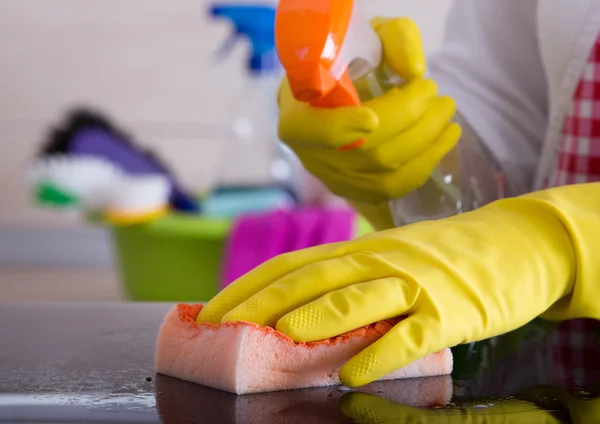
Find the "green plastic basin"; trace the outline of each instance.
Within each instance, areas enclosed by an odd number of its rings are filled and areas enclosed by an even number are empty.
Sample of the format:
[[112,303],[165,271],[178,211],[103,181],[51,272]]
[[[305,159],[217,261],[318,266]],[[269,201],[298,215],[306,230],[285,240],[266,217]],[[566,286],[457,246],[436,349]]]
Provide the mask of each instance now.
[[[195,216],[174,214],[147,224],[125,227],[110,227],[115,256],[126,296],[133,301],[197,302],[208,301],[217,294],[220,285],[221,265],[226,242],[232,223],[226,219],[212,219]],[[358,219],[356,234],[364,234],[373,230],[366,221]]]

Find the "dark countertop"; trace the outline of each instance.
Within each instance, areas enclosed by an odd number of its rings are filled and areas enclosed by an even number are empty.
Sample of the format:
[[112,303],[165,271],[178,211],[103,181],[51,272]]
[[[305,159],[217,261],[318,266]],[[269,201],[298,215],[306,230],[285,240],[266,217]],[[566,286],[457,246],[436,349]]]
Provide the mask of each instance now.
[[[0,306],[0,422],[73,422],[188,423],[321,422],[325,423],[352,422],[343,412],[357,397],[341,388],[326,388],[244,396],[240,397],[154,374],[153,363],[155,338],[161,321],[171,304],[90,303],[86,304],[24,304]],[[401,422],[422,414],[467,414],[484,409],[496,413],[507,410],[505,404],[526,401],[517,412],[551,414],[559,422],[566,421],[591,405],[600,405],[592,399],[600,393],[600,344],[588,342],[600,340],[594,329],[571,337],[571,352],[565,341],[557,349],[558,329],[543,330],[532,325],[528,332],[515,333],[504,338],[455,349],[455,371],[452,377],[377,383],[361,390],[371,394],[367,403],[360,404],[364,413],[366,404],[375,409],[358,422]],[[426,387],[438,387],[444,383],[453,388],[451,402],[433,411],[422,409],[437,404]]]

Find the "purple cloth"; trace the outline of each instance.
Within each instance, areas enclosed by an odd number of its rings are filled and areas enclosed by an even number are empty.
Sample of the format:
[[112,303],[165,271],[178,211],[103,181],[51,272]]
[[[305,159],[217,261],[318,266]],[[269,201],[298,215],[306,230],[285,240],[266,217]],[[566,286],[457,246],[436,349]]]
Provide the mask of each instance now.
[[278,255],[289,252],[324,244],[345,241],[354,238],[355,220],[355,212],[349,209],[306,208],[308,209],[279,210],[262,214],[245,215],[236,219],[228,239],[224,257],[221,284],[221,289],[261,264]]

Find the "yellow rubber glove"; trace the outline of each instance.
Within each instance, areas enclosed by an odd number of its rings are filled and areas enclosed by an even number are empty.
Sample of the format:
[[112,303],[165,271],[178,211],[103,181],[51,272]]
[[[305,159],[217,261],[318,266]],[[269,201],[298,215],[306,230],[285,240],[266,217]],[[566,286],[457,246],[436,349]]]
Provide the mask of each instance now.
[[242,320],[276,328],[297,341],[312,341],[329,338],[374,322],[395,317],[408,316],[383,337],[350,360],[341,368],[340,377],[343,384],[354,387],[371,382],[418,359],[447,347],[485,339],[517,329],[540,315],[554,319],[585,317],[600,319],[600,263],[597,258],[600,247],[600,183],[563,187],[498,201],[471,212],[436,221],[429,221],[367,235],[348,242],[320,246],[279,256],[258,267],[234,282],[207,304],[197,320],[215,323]]
[[[456,110],[455,102],[451,98],[439,96],[434,80],[422,79],[426,63],[419,30],[413,20],[402,19],[374,19],[372,24],[382,40],[386,64],[405,80],[405,85],[392,89],[380,97],[366,102],[360,107],[318,108],[296,101],[285,78],[281,84],[279,96],[280,115],[279,136],[297,155],[307,170],[322,181],[331,192],[348,200],[378,228],[393,227],[387,206],[375,209],[387,200],[403,196],[424,184],[439,162],[456,144],[460,137],[460,126],[450,122]],[[341,151],[337,149],[365,137],[365,144],[356,150]],[[361,211],[361,205],[371,210]]]

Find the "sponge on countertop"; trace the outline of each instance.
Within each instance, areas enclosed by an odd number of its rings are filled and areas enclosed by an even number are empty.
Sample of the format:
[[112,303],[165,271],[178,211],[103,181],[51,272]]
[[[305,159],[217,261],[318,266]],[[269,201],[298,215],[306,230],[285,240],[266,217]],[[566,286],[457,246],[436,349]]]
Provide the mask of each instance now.
[[[384,335],[399,319],[382,321],[324,341],[305,343],[297,343],[274,329],[246,322],[227,323],[216,326],[208,323],[196,324],[195,320],[203,305],[178,304],[168,312],[158,334],[155,361],[155,366],[158,373],[233,393],[243,394],[339,385],[339,369],[352,357]],[[453,364],[451,351],[446,349],[421,359],[382,378],[384,380],[446,375],[451,373]]]

